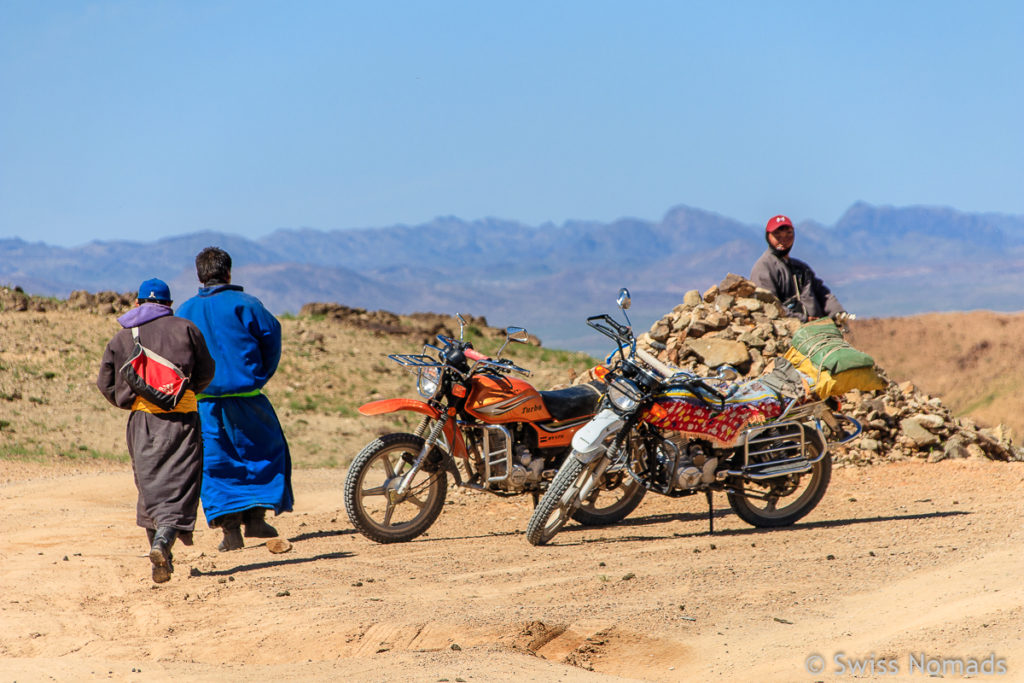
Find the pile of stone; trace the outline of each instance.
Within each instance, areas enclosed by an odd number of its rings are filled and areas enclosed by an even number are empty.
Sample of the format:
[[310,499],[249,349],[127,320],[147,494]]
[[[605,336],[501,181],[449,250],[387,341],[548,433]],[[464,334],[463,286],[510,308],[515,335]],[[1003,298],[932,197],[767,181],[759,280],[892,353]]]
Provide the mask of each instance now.
[[[750,379],[760,375],[771,358],[782,355],[789,349],[792,336],[802,323],[787,316],[786,310],[774,294],[735,274],[729,274],[723,281],[702,293],[694,289],[686,293],[682,302],[638,337],[638,345],[667,363],[703,375],[710,374],[712,368],[728,363]],[[933,462],[947,458],[984,458],[1003,461],[1024,460],[1024,449],[1014,446],[1010,431],[1001,425],[993,429],[981,429],[969,419],[954,417],[938,398],[928,396],[908,382],[899,384],[889,381],[886,390],[871,392],[852,391],[842,397],[844,413],[860,421],[864,429],[860,437],[834,450],[833,457],[838,464],[860,465],[883,461],[922,459]]]
[[1,286],[0,291],[0,311],[27,312],[43,312],[63,310],[81,310],[102,315],[119,314],[125,312],[134,305],[137,292],[118,293],[111,291],[104,291],[93,294],[83,290],[71,292],[67,300],[28,294],[19,286]]
[[[322,317],[335,322],[389,336],[407,336],[418,340],[422,343],[436,343],[436,335],[440,334],[454,338],[459,337],[459,324],[456,317],[434,313],[415,313],[407,315],[401,315],[381,310],[371,311],[361,308],[354,308],[335,303],[307,303],[300,310],[300,317]],[[467,324],[485,337],[492,339],[502,339],[505,335],[505,330],[488,326],[486,319],[481,316],[463,315]],[[540,346],[540,340],[531,335],[529,344]]]
[[993,428],[981,428],[968,418],[955,418],[939,399],[922,393],[910,382],[895,383],[890,381],[885,391],[869,392],[853,391],[842,397],[844,411],[862,423],[863,431],[859,439],[837,450],[837,461],[852,464],[868,464],[881,460],[892,461],[919,458],[934,462],[948,458],[973,458],[1005,461],[1024,460],[1024,449],[1013,445],[1011,431],[1001,424]]

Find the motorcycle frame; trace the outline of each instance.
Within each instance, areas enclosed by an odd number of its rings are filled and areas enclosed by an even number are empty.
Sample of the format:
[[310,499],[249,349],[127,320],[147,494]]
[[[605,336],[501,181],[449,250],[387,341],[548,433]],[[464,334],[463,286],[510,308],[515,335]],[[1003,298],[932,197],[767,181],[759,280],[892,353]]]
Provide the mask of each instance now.
[[[483,480],[488,484],[499,486],[509,481],[512,471],[514,451],[514,439],[508,428],[504,425],[498,424],[472,423],[461,421],[457,424],[461,430],[476,429],[481,430],[481,458],[483,465]],[[491,436],[497,434],[505,447],[491,450]],[[492,471],[503,462],[505,466],[505,476],[493,476]]]
[[[482,430],[481,449],[481,458],[484,466],[483,479],[488,485],[500,486],[511,480],[515,441],[510,431],[505,425],[457,420],[449,420],[442,426],[443,440],[434,444],[451,459],[463,458],[468,464],[470,453],[465,434],[468,429],[478,429]],[[393,398],[374,401],[363,405],[358,410],[363,416],[375,416],[405,411],[418,413],[432,420],[440,419],[442,415],[439,409],[424,401],[404,398]],[[456,485],[501,495],[508,492],[493,490],[484,485],[480,487],[463,482],[457,467],[453,463],[449,469],[455,478]],[[564,430],[589,421],[594,416],[588,416],[558,425],[558,430]],[[492,432],[497,433],[504,443],[504,449],[490,450],[490,437]],[[495,476],[492,471],[503,461],[507,470],[504,476]],[[544,429],[542,425],[555,422],[551,421],[545,423],[524,423],[536,430]],[[538,448],[551,446],[542,446],[538,438]]]

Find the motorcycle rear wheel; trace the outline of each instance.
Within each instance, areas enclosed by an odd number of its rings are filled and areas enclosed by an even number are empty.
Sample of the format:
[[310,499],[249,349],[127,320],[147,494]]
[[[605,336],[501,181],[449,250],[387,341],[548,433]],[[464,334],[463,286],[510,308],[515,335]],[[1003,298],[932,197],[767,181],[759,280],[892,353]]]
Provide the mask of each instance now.
[[526,536],[529,543],[536,546],[543,545],[550,541],[560,530],[580,506],[579,494],[580,488],[596,466],[596,461],[586,465],[570,454],[559,470],[535,509],[527,527]]
[[361,534],[378,543],[404,542],[414,539],[430,528],[442,510],[447,492],[447,475],[443,469],[431,472],[419,469],[403,497],[395,496],[394,491],[423,447],[424,439],[408,433],[394,433],[380,437],[369,444],[355,457],[350,466],[344,486],[344,502],[351,523]]
[[[740,493],[731,493],[727,494],[730,505],[737,515],[750,525],[760,528],[772,528],[792,525],[812,511],[820,501],[826,491],[830,481],[832,467],[830,454],[826,454],[822,459],[813,464],[812,468],[808,473],[764,481],[768,500],[761,500],[747,497]],[[786,501],[783,506],[779,507],[780,501]],[[747,487],[756,485],[744,483]]]

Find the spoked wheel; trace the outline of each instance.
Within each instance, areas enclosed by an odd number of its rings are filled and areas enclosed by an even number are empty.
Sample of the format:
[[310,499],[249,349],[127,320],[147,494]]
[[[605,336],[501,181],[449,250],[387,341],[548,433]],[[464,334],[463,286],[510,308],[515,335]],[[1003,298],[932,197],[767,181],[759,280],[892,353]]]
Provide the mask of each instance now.
[[436,462],[418,471],[403,494],[398,495],[398,488],[424,444],[424,439],[411,434],[397,433],[383,436],[368,444],[354,459],[347,474],[344,491],[345,507],[353,526],[365,536],[379,543],[387,543],[408,541],[422,534],[432,525],[441,511],[446,497],[447,479],[445,471],[439,468],[433,452],[426,458]]
[[[761,528],[781,527],[791,525],[811,512],[821,500],[830,482],[832,465],[830,455],[826,454],[822,459],[815,463],[810,471],[802,474],[780,477],[756,483],[744,482],[743,488],[758,498],[738,492],[728,494],[729,503],[738,516],[750,525]],[[814,443],[808,443],[806,447],[807,458],[814,459],[819,451]]]
[[606,472],[600,485],[596,486],[590,494],[571,515],[572,519],[583,525],[590,526],[597,526],[611,524],[626,518],[640,503],[644,497],[646,490],[641,484],[623,471],[613,473]]
[[580,506],[579,492],[601,458],[586,466],[571,454],[561,467],[534,511],[528,524],[526,534],[528,542],[534,545],[544,545],[555,536]]

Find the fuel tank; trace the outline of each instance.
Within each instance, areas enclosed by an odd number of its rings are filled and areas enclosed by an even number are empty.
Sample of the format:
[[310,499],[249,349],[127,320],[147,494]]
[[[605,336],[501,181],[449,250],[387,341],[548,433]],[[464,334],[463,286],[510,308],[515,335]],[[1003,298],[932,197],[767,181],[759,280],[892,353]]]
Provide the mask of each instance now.
[[515,378],[481,374],[474,377],[465,405],[465,410],[475,417],[485,422],[495,424],[518,422],[528,422],[545,421],[552,419],[539,392],[528,382]]

